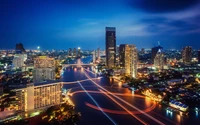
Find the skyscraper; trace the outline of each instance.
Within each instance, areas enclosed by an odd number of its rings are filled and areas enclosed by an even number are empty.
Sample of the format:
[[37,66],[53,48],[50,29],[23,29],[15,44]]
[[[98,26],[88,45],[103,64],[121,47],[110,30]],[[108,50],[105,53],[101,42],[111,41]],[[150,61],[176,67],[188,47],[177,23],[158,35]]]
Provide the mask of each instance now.
[[165,60],[164,53],[159,49],[154,59],[154,66],[158,69],[163,69],[164,68]]
[[124,68],[125,70],[125,74],[128,75],[129,75],[135,78],[137,77],[137,65],[138,57],[137,48],[133,45],[121,44],[119,48],[120,56],[119,54],[120,62],[120,66]]
[[156,55],[160,49],[162,52],[163,48],[163,46],[162,48],[159,44],[159,46],[155,47],[152,48],[151,57],[152,62],[154,65],[154,60],[156,56]]
[[192,55],[192,47],[191,46],[187,46],[185,47],[184,47],[182,51],[182,55],[183,63],[186,64],[190,64],[191,63]]
[[50,58],[45,56],[39,56],[39,57],[34,59],[34,65],[33,76],[34,82],[39,82],[47,80],[54,80],[55,78],[55,62],[54,58]]
[[78,47],[77,54],[77,58],[81,58],[81,49],[82,48]]
[[115,27],[107,27],[105,28],[106,32],[106,66],[109,68],[114,67],[116,62],[116,31]]

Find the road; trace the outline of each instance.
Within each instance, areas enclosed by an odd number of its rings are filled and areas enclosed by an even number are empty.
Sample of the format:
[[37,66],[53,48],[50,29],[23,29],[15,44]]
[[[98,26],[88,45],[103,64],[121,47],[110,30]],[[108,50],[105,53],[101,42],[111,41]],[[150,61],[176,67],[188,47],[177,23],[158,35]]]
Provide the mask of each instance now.
[[70,96],[71,94],[71,99],[75,105],[75,110],[81,113],[80,122],[77,124],[84,125],[111,125],[115,124],[122,125],[139,125],[150,124],[154,125],[159,124],[174,125],[182,123],[181,120],[185,120],[185,125],[191,121],[186,118],[182,119],[182,116],[169,113],[167,113],[161,105],[157,104],[149,99],[137,94],[132,94],[130,90],[120,87],[116,84],[117,85],[111,85],[108,78],[93,79],[99,77],[91,71],[93,69],[90,67],[87,68],[67,67],[63,74],[63,81],[68,82],[75,82],[75,84],[68,84],[64,85],[64,88],[71,89]]

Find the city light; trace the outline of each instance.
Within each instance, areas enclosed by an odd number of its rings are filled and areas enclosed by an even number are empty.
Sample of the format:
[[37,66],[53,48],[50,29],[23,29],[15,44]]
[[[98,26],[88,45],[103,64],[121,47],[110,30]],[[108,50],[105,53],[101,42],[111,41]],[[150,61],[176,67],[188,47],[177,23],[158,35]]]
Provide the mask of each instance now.
[[0,60],[0,124],[73,124],[94,125],[98,124],[105,125],[152,125],[156,124],[161,125],[165,125],[200,124],[200,35],[199,12],[200,4],[200,0],[117,0],[91,0],[93,1],[83,0],[47,1],[25,1],[16,1],[0,0],[1,33]]

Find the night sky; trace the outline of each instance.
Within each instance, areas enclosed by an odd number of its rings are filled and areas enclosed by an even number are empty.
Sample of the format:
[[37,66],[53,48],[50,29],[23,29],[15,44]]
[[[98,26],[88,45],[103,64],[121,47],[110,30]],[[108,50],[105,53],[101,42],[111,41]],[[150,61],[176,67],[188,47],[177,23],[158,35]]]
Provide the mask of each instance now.
[[80,47],[85,50],[88,49],[94,49],[98,47],[105,48],[105,26],[112,26],[116,27],[117,33],[117,44],[125,43],[134,44],[139,48],[150,48],[157,45],[158,40],[165,49],[170,49],[175,48],[179,49],[186,45],[190,45],[196,49],[200,49],[200,0],[0,0],[0,49],[14,49],[16,43],[23,43],[26,49],[34,49],[39,46],[43,49],[67,49],[71,47]]

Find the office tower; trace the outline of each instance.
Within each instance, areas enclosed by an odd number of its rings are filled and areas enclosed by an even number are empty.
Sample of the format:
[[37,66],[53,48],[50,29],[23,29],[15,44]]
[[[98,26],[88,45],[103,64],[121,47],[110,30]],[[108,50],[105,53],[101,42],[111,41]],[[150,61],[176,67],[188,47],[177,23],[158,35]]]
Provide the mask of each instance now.
[[184,47],[182,51],[182,55],[183,63],[186,64],[190,64],[191,63],[192,55],[192,47],[191,46],[187,46],[185,47]]
[[154,59],[154,65],[156,68],[157,69],[163,69],[165,64],[165,60],[164,53],[160,50],[162,49],[159,49]]
[[125,74],[128,75],[129,75],[135,78],[137,77],[137,67],[138,57],[137,48],[133,45],[121,44],[119,48],[120,56],[119,55],[120,61],[121,68],[122,66],[125,70]]
[[200,65],[200,50],[198,50],[198,62]]
[[156,55],[160,49],[162,52],[163,48],[163,46],[162,48],[159,44],[159,46],[155,47],[152,48],[151,55],[151,59],[153,64],[154,64],[154,60],[156,56]]
[[20,68],[24,66],[25,66],[25,62],[27,59],[27,54],[15,54],[13,59],[13,63],[12,61],[14,67],[16,68]]
[[55,78],[55,62],[54,58],[50,58],[45,56],[39,56],[39,57],[34,59],[34,65],[33,76],[34,82],[39,82],[47,80],[54,80]]
[[16,49],[15,47],[16,52],[21,51],[19,52],[26,53],[26,51],[25,50],[22,43],[18,43],[20,44],[16,44]]
[[106,32],[106,66],[109,68],[111,68],[115,66],[116,60],[116,31],[115,27],[107,27],[105,28]]
[[81,48],[79,46],[77,52],[77,57],[80,58],[81,56]]
[[56,82],[55,84],[55,81],[48,81],[38,84],[27,84],[27,86],[23,88],[17,89],[15,89],[16,95],[16,97],[18,101],[18,106],[20,111],[26,112],[35,110],[41,108],[47,108],[53,105],[59,105],[62,101],[62,93],[61,95],[62,89],[62,82]]

